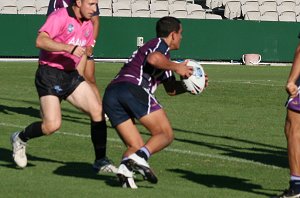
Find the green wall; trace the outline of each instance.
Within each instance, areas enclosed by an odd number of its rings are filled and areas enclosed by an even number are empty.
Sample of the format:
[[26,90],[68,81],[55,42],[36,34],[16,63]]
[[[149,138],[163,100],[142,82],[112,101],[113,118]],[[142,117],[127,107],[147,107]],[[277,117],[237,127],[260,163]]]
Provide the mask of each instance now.
[[[181,19],[183,26],[183,38],[180,50],[172,52],[172,57],[179,59],[190,58],[202,60],[232,60],[239,61],[244,53],[258,53],[262,55],[262,61],[269,62],[292,62],[295,49],[298,43],[298,34],[300,31],[300,23],[278,22],[263,22],[236,20],[211,20]],[[130,18],[108,17],[101,17],[100,34],[95,50],[95,56],[98,58],[127,58],[136,47],[136,40],[138,36],[143,36],[145,41],[155,37],[155,23],[157,19],[149,18]],[[1,31],[0,44],[0,56],[38,56],[38,51],[35,47],[35,39],[39,28],[45,20],[45,16],[39,15],[0,15]]]

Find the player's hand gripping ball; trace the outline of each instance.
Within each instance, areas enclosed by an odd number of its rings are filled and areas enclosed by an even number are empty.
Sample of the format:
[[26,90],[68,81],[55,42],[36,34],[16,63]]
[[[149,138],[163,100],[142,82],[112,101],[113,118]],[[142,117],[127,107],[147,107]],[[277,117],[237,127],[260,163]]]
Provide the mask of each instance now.
[[193,74],[188,78],[182,78],[182,83],[186,90],[192,94],[197,95],[201,93],[202,93],[205,88],[205,73],[203,68],[199,63],[194,60],[190,60],[192,59],[188,60],[187,66],[189,66],[193,67]]

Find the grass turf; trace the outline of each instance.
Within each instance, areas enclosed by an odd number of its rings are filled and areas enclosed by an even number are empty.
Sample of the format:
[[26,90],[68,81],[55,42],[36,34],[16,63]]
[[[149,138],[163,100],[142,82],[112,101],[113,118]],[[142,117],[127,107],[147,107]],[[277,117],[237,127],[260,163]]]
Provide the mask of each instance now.
[[[150,184],[137,177],[138,190],[121,189],[115,176],[110,174],[95,174],[92,169],[93,153],[89,135],[89,118],[66,102],[62,102],[63,122],[61,129],[55,134],[30,141],[27,150],[29,163],[27,168],[23,169],[16,168],[11,159],[11,146],[8,138],[12,132],[20,130],[32,122],[39,120],[39,103],[34,84],[34,76],[37,63],[9,62],[0,62],[0,153],[1,197],[125,197],[162,197],[166,198],[177,197],[206,197],[210,198],[217,197],[268,197],[281,192],[288,184],[289,175],[286,150],[286,142],[283,132],[285,113],[284,103],[286,98],[284,87],[290,67],[275,67],[265,66],[253,67],[243,66],[205,65],[204,67],[209,76],[209,87],[200,95],[196,96],[188,94],[171,97],[165,93],[162,87],[158,88],[156,96],[164,107],[171,121],[175,135],[174,143],[163,151],[151,157],[150,162],[159,179],[158,185]],[[98,85],[101,93],[122,65],[118,63],[97,63],[96,73]],[[122,153],[125,148],[114,130],[108,125],[108,155],[118,164]],[[144,137],[148,139],[149,133],[143,127],[138,126]]]

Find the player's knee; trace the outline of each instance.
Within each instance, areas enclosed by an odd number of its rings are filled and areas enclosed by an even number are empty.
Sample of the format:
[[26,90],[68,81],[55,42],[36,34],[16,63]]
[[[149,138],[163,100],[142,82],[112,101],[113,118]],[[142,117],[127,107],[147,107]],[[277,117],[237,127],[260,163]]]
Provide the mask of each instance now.
[[85,76],[84,76],[86,81],[90,84],[96,84],[96,80],[94,76],[95,75],[91,75],[85,74]]
[[163,131],[163,134],[165,138],[165,140],[168,145],[172,143],[174,139],[174,135],[172,129],[167,130]]
[[91,120],[96,121],[101,121],[105,119],[104,116],[104,114],[102,112],[102,107],[99,103],[98,105],[95,105],[91,110],[89,113]]
[[43,122],[42,129],[43,129],[43,133],[46,135],[50,135],[56,131],[60,129],[61,125],[61,121],[52,121],[50,122]]

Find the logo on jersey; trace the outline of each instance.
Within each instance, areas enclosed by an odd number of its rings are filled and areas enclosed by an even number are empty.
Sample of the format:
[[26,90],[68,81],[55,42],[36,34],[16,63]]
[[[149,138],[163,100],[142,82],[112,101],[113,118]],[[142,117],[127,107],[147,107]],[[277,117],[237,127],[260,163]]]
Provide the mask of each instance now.
[[73,32],[74,28],[74,25],[73,24],[69,24],[68,27],[68,31],[69,33]]
[[88,29],[85,33],[85,37],[89,37],[90,33]]

